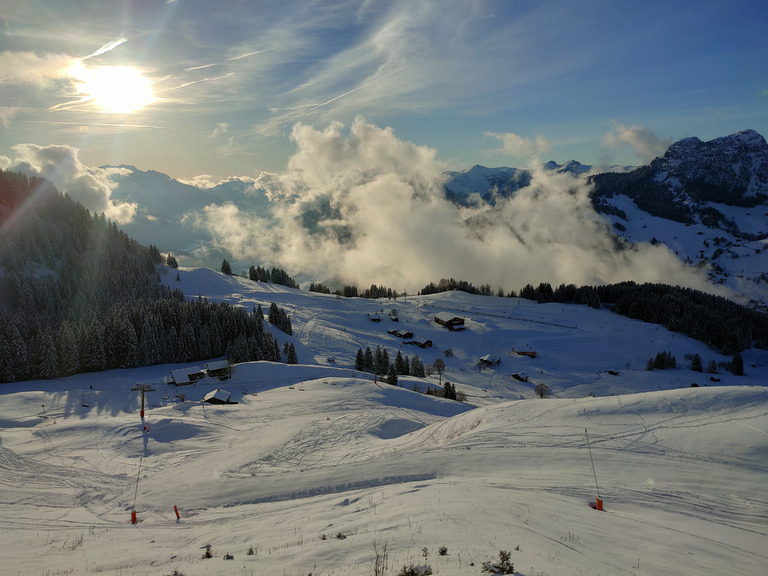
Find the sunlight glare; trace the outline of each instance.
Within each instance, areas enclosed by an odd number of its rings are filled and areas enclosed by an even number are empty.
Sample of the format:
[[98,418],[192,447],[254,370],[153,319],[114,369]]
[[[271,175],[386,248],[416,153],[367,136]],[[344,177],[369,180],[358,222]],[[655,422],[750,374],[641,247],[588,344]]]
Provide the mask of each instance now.
[[111,113],[130,113],[135,112],[152,103],[155,99],[151,80],[144,76],[141,71],[136,68],[127,66],[107,66],[91,69],[80,65],[75,76],[78,81],[78,92],[105,111]]

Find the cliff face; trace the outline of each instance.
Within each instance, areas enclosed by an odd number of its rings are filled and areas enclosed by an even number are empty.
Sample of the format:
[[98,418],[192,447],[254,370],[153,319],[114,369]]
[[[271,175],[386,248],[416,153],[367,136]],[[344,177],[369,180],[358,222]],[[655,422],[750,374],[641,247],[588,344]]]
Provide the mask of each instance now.
[[738,206],[753,206],[768,201],[768,145],[764,137],[753,130],[746,130],[731,135],[704,142],[697,138],[686,138],[672,145],[663,157],[657,158],[650,163],[650,170],[653,180],[673,192],[683,194],[696,202],[717,202]]

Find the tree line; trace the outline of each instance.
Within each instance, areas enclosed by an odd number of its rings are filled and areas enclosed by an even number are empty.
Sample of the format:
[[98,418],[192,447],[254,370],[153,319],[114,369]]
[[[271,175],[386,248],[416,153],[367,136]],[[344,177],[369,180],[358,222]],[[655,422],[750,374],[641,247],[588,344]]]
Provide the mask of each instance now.
[[[264,326],[264,317],[260,306],[251,311],[221,303],[211,303],[203,298],[186,300],[182,291],[161,284],[157,265],[162,258],[157,248],[138,245],[102,215],[93,215],[81,205],[56,190],[45,180],[0,170],[0,366],[0,382],[57,377],[82,372],[201,360],[224,356],[235,362],[258,360],[282,361],[278,339]],[[280,329],[290,334],[290,320],[284,311],[277,315]]]
[[[693,289],[656,283],[639,284],[631,281],[621,283],[595,286],[580,286],[561,284],[555,289],[548,283],[540,283],[537,287],[527,283],[518,293],[511,291],[507,293],[506,297],[519,297],[543,303],[551,302],[586,305],[595,308],[606,308],[616,313],[630,318],[661,325],[670,330],[703,342],[725,354],[733,354],[755,346],[762,349],[768,349],[768,315],[719,296]],[[469,282],[443,279],[437,284],[431,283],[419,292],[425,294],[453,290],[461,290],[473,294],[490,295],[490,286],[486,285],[476,288]],[[502,296],[505,292],[500,288],[496,294]]]

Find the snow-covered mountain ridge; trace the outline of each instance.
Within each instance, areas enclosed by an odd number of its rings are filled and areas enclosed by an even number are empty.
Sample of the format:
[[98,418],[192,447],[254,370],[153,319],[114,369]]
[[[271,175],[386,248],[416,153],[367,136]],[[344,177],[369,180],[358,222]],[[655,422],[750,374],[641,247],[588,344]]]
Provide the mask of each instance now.
[[[550,162],[543,166],[545,170],[568,173],[588,179],[593,207],[609,220],[615,234],[631,243],[648,242],[666,244],[684,262],[705,267],[714,283],[728,285],[734,292],[762,307],[766,306],[768,255],[768,145],[763,137],[752,129],[704,142],[697,138],[687,138],[671,145],[664,156],[654,159],[649,165],[621,171],[598,170],[573,162],[562,165]],[[511,196],[523,187],[514,185],[522,180],[514,171],[514,178],[504,180],[511,168],[491,169],[476,167],[446,182],[446,190],[463,205],[477,205],[481,198],[489,207],[489,212],[473,218],[473,226],[483,228],[483,222],[497,223],[499,218],[490,211],[502,196]]]
[[[700,343],[659,327],[590,308],[453,292],[391,300],[344,299],[228,276],[209,269],[181,269],[160,276],[167,285],[246,309],[273,301],[291,313],[293,336],[264,325],[297,347],[301,363],[251,362],[236,365],[229,381],[208,377],[178,388],[165,382],[171,371],[191,363],[83,374],[60,379],[6,384],[0,390],[0,473],[6,517],[0,528],[6,571],[23,576],[50,574],[190,575],[311,574],[345,576],[373,573],[377,561],[387,560],[382,576],[398,574],[402,567],[424,566],[443,576],[479,576],[485,564],[508,550],[518,576],[678,574],[688,576],[709,572],[731,576],[762,573],[768,562],[765,552],[768,448],[765,375],[766,351],[745,350],[745,377],[722,371],[713,377],[689,370],[683,358],[694,353],[717,361],[728,360]],[[368,346],[420,355],[425,366],[443,360],[446,370],[421,378],[401,376],[396,387],[353,369],[356,348]],[[678,369],[645,371],[646,357],[665,349],[678,357]],[[448,380],[468,396],[462,403],[421,393]],[[405,327],[434,341],[429,349],[407,345],[388,330]],[[438,311],[451,311],[465,319],[464,331],[450,331],[433,321]],[[202,399],[213,390],[224,389],[237,404],[208,405]],[[370,315],[397,307],[399,320],[370,321]],[[533,388],[541,382],[551,385],[554,398],[536,399]],[[479,372],[476,360],[490,352],[501,360]],[[138,382],[148,385],[145,417],[141,420]],[[603,513],[589,507],[598,494],[604,503]]]
[[[683,262],[706,268],[715,284],[726,284],[737,297],[765,305],[768,264],[765,239],[768,234],[768,210],[763,202],[768,196],[768,149],[764,138],[753,130],[748,130],[707,142],[691,137],[672,144],[665,155],[642,167],[593,167],[572,161],[561,164],[551,161],[543,166],[544,174],[572,174],[575,182],[590,189],[592,205],[612,226],[613,233],[631,244],[649,242],[666,244]],[[343,214],[335,202],[319,199],[305,202],[300,196],[280,195],[283,175],[263,174],[256,179],[233,178],[213,186],[184,184],[160,173],[126,166],[112,168],[113,199],[137,204],[137,217],[121,227],[133,238],[146,245],[153,244],[177,256],[182,265],[203,265],[218,268],[225,257],[240,269],[255,264],[282,266],[302,281],[325,281],[334,275],[305,277],[306,271],[292,268],[279,260],[281,254],[261,253],[251,242],[250,254],[237,263],[224,240],[228,224],[208,217],[210,206],[224,218],[235,214],[241,227],[248,216],[257,219],[254,226],[268,235],[272,229],[284,234],[294,226],[309,239],[332,232],[349,236],[351,229],[342,222]],[[445,173],[444,189],[432,191],[459,206],[472,209],[471,234],[478,238],[493,237],[485,231],[508,226],[502,211],[493,212],[531,183],[532,173],[529,169],[475,166],[467,171]],[[432,220],[429,224],[439,227],[456,223]],[[441,211],[441,217],[456,216],[457,212]]]
[[702,202],[710,201],[739,206],[751,206],[768,202],[768,145],[764,137],[753,130],[747,130],[705,142],[693,137],[682,140],[670,146],[665,155],[652,161],[650,167],[655,172],[654,180],[687,194],[692,200]]

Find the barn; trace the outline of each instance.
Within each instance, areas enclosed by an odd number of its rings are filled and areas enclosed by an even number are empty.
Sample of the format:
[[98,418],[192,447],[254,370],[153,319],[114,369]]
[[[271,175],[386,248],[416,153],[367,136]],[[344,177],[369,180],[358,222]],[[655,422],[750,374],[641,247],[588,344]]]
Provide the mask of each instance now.
[[491,354],[487,354],[480,358],[478,362],[481,367],[494,367],[500,365],[501,359],[499,356]]
[[230,393],[224,390],[218,388],[205,395],[203,402],[211,404],[215,404],[219,405],[224,404],[238,404],[230,400]]
[[444,311],[437,314],[434,317],[435,322],[451,330],[455,331],[464,329],[465,319]]
[[190,367],[182,368],[171,371],[170,384],[185,385],[191,384],[205,377],[205,374],[199,366],[192,366]]
[[219,361],[210,362],[205,364],[206,373],[211,377],[219,378],[221,380],[230,379],[232,372],[231,366],[228,360],[221,360]]

